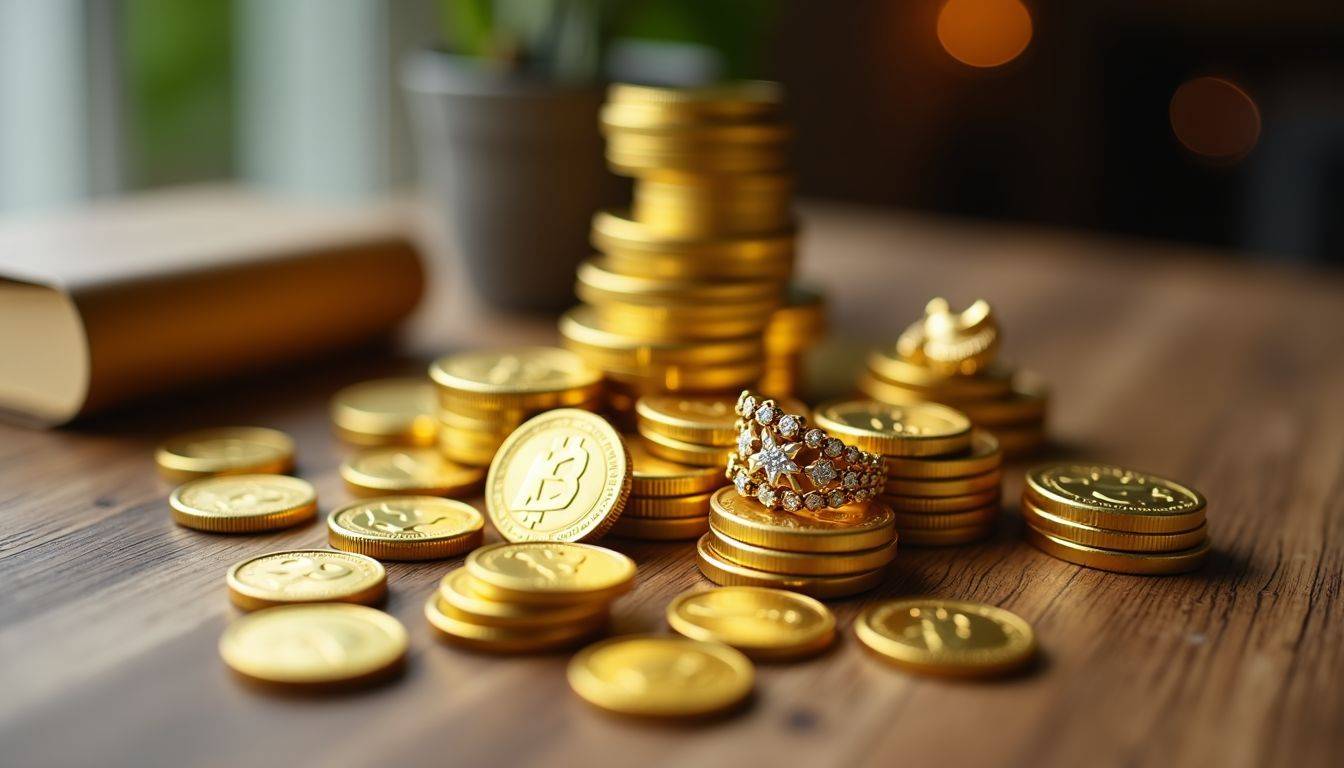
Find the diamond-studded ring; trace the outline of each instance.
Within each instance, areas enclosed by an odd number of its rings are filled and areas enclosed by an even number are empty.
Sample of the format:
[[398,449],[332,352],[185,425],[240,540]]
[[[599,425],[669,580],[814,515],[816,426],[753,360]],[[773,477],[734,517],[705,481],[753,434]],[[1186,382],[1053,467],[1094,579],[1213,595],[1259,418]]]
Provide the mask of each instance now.
[[883,457],[863,451],[809,424],[807,416],[784,412],[774,400],[763,398],[744,389],[736,405],[738,437],[735,450],[728,459],[726,474],[742,496],[755,499],[766,507],[790,512],[842,507],[847,504],[871,500],[882,489],[887,474]]

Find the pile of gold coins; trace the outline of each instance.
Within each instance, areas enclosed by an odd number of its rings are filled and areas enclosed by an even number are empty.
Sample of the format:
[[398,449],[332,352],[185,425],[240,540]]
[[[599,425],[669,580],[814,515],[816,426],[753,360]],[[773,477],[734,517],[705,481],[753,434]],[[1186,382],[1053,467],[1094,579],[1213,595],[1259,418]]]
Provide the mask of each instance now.
[[1028,454],[1045,444],[1048,392],[1039,378],[995,362],[1002,336],[990,305],[981,299],[962,312],[954,312],[945,300],[937,297],[928,303],[924,317],[910,326],[894,346],[875,349],[869,356],[866,371],[859,376],[858,389],[870,398],[896,406],[930,402],[946,404],[966,414],[976,426],[991,432],[998,440],[1001,450],[1009,457]]
[[904,544],[929,546],[963,544],[982,539],[992,532],[1000,510],[1002,453],[991,434],[972,429],[970,421],[954,409],[931,403],[897,406],[870,400],[856,400],[819,405],[814,414],[816,424],[863,449],[883,455],[888,472],[880,498],[894,512],[896,528]]
[[1182,573],[1201,567],[1210,551],[1205,513],[1206,501],[1198,491],[1168,479],[1114,465],[1065,463],[1036,467],[1027,473],[1021,504],[1027,541],[1048,554],[1082,566],[1126,574],[1149,575]]
[[525,347],[457,353],[437,360],[430,366],[430,377],[437,390],[439,419],[438,446],[443,456],[452,461],[471,466],[487,467],[504,441],[519,425],[537,413],[560,407],[599,410],[602,404],[601,373],[567,350],[545,347]]
[[573,645],[603,631],[609,623],[611,602],[632,588],[637,567],[628,557],[601,547],[575,543],[538,541],[534,542],[506,542],[478,548],[467,557],[463,566],[446,574],[424,608],[427,619],[446,641],[477,650],[504,653],[536,652]]
[[601,211],[593,219],[592,240],[600,254],[579,266],[576,292],[584,304],[566,313],[559,322],[564,343],[607,376],[610,408],[628,418],[640,396],[670,393],[732,393],[759,380],[763,371],[763,332],[783,302],[785,286],[792,272],[795,240],[786,152],[790,131],[783,118],[781,92],[773,83],[748,83],[730,87],[693,90],[614,85],[601,114],[609,164],[617,173],[635,177],[632,212]]
[[825,335],[827,328],[825,298],[820,292],[792,285],[789,289],[783,306],[773,314],[764,332],[764,367],[758,386],[759,390],[774,398],[796,398],[804,393],[807,354]]

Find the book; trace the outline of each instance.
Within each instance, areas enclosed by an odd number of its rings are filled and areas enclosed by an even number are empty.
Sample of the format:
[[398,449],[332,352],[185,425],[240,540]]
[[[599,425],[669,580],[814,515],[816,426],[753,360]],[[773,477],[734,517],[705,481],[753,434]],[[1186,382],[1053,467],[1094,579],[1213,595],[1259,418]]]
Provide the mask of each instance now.
[[0,417],[50,427],[99,410],[197,383],[315,356],[382,336],[412,313],[424,291],[425,271],[412,238],[407,208],[394,204],[358,207],[315,205],[274,199],[235,186],[174,189],[112,200],[65,212],[0,219]]

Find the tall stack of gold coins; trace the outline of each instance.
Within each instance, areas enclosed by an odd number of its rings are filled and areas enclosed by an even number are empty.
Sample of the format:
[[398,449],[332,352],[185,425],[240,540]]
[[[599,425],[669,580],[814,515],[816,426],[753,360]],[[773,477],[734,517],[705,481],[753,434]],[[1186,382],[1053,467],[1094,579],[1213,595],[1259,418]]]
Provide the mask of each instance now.
[[697,562],[702,573],[714,583],[726,586],[753,586],[785,589],[822,599],[838,598],[865,591],[879,584],[896,551],[897,538],[894,515],[884,503],[875,500],[832,508],[784,510],[768,508],[752,498],[745,497],[733,486],[716,491],[710,501],[710,530],[697,543]]
[[784,287],[792,271],[795,235],[791,210],[792,181],[787,172],[786,147],[790,131],[783,118],[780,89],[774,84],[753,82],[707,89],[674,89],[615,84],[600,117],[610,165],[617,173],[636,177],[632,212],[601,211],[593,219],[592,240],[600,254],[580,265],[576,291],[583,305],[563,315],[559,326],[565,345],[602,370],[608,382],[610,408],[629,418],[640,395],[669,393],[732,393],[756,382],[762,373],[762,332],[782,302]]
[[963,312],[953,312],[946,301],[937,297],[928,303],[924,317],[906,329],[894,347],[882,347],[869,354],[867,369],[860,377],[857,388],[872,399],[895,405],[934,402],[946,404],[966,414],[975,425],[993,433],[1006,457],[1029,454],[1044,444],[1048,393],[1040,378],[995,362],[1002,335],[987,302],[979,299]]
[[802,394],[805,370],[805,357],[808,351],[818,343],[826,333],[826,305],[824,295],[817,291],[792,284],[788,291],[784,305],[774,313],[764,333],[764,369],[758,387],[761,391],[774,398],[797,397]]
[[457,353],[436,360],[430,367],[430,377],[437,390],[440,426],[438,440],[439,451],[450,460],[472,466],[487,466],[507,437],[524,421],[542,411],[563,407],[599,410],[602,404],[601,373],[569,350],[547,347],[522,347]]
[[1194,570],[1204,563],[1210,550],[1205,499],[1198,491],[1171,480],[1118,466],[1102,464],[1064,463],[1034,468],[1027,473],[1021,505],[1027,541],[1048,554],[1078,565],[1121,573],[1143,575],[1173,574]]
[[991,434],[973,430],[970,421],[956,410],[932,403],[896,407],[867,399],[819,405],[814,414],[815,424],[860,448],[884,455],[888,473],[881,498],[893,511],[902,543],[914,545],[954,545],[978,540],[990,535],[1000,512],[1002,454]]
[[[479,548],[466,557],[464,565],[446,574],[424,608],[427,620],[449,642],[478,650],[505,653],[536,652],[573,645],[603,631],[609,623],[611,602],[632,588],[636,572],[635,563],[625,556],[601,547],[577,543],[536,541],[500,543]],[[528,564],[542,563],[555,566],[543,568]]]
[[696,466],[665,460],[653,454],[641,438],[633,434],[625,440],[633,462],[633,477],[631,495],[620,517],[610,530],[611,535],[628,538],[660,541],[696,539],[708,530],[709,499],[712,492],[725,483],[722,470],[719,466]]

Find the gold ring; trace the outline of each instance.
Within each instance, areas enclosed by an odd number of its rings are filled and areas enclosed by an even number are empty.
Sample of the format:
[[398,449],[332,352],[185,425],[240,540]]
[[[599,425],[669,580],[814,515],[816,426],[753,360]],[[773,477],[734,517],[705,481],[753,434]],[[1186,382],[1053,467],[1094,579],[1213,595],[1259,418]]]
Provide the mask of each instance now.
[[838,508],[847,504],[867,502],[882,490],[886,477],[886,466],[883,457],[847,444],[823,430],[809,425],[807,416],[785,412],[774,399],[763,398],[744,389],[736,405],[737,448],[728,458],[726,474],[741,496],[754,498],[765,507],[793,512],[802,509]]

